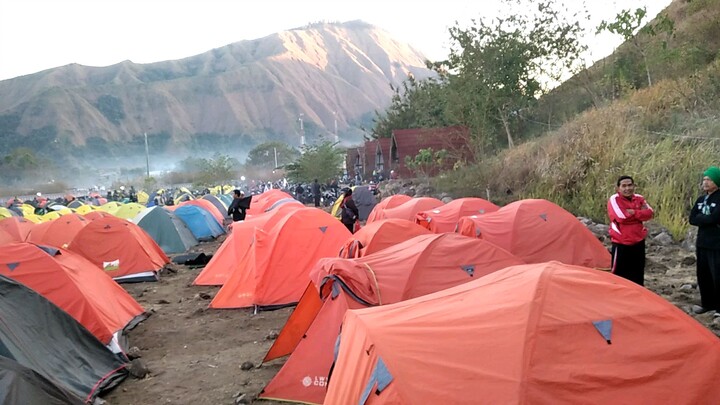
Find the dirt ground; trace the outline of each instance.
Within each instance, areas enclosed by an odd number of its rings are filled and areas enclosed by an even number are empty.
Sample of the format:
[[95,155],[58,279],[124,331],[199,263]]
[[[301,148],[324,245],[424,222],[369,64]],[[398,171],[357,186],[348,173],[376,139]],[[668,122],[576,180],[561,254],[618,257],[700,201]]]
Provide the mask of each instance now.
[[[255,314],[250,309],[228,310],[208,310],[207,305],[220,288],[191,286],[192,281],[202,269],[178,265],[170,265],[175,272],[164,272],[157,283],[127,284],[123,285],[152,315],[128,334],[130,346],[138,346],[150,373],[143,379],[129,378],[104,398],[110,405],[179,404],[235,404],[238,397],[238,403],[252,403],[256,396],[282,366],[283,360],[277,360],[261,366],[261,360],[272,343],[273,334],[279,332],[293,309],[289,308]],[[646,286],[688,313],[691,305],[700,302],[696,286],[694,254],[676,245],[662,246],[649,243],[647,249]],[[694,317],[720,337],[720,320],[709,313]],[[192,250],[209,254],[216,252],[223,239],[200,245]],[[278,404],[282,402],[255,401],[264,404]]]

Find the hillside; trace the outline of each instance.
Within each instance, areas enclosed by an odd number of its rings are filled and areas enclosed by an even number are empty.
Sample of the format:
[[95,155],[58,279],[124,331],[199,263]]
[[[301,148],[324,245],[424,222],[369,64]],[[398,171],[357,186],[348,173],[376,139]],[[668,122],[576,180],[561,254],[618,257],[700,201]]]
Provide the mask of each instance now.
[[89,152],[112,153],[120,144],[134,152],[142,152],[143,133],[147,132],[154,150],[168,151],[208,149],[225,150],[229,147],[247,150],[259,142],[269,139],[281,140],[297,146],[300,142],[300,117],[309,141],[318,136],[334,132],[336,119],[341,140],[354,141],[362,136],[360,126],[371,118],[374,111],[386,107],[392,94],[390,84],[398,85],[410,73],[418,77],[428,77],[423,55],[408,45],[395,40],[382,30],[360,21],[342,23],[321,23],[278,33],[263,38],[237,42],[188,58],[140,65],[129,61],[106,67],[90,67],[73,64],[0,82],[0,139],[6,146],[30,146],[38,150],[51,141],[59,143],[78,156],[84,148]]

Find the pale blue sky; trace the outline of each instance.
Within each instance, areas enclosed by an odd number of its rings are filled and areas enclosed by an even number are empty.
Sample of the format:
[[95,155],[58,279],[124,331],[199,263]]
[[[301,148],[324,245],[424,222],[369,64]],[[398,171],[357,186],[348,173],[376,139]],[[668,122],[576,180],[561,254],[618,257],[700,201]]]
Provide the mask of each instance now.
[[[384,29],[394,37],[411,45],[434,61],[448,56],[448,28],[457,21],[466,27],[472,18],[497,14],[498,0],[344,0],[40,0],[0,0],[0,80],[6,79],[72,63],[93,66],[105,66],[128,60],[140,64],[187,57],[238,41],[253,39],[318,21],[346,21],[360,19]],[[594,27],[603,19],[611,19],[619,9],[646,6],[652,17],[669,4],[671,0],[585,0],[593,18],[588,24]],[[587,38],[592,54],[587,58],[595,60],[607,55],[621,42],[620,38],[608,35],[593,37]],[[580,0],[565,0],[571,4],[580,5]]]

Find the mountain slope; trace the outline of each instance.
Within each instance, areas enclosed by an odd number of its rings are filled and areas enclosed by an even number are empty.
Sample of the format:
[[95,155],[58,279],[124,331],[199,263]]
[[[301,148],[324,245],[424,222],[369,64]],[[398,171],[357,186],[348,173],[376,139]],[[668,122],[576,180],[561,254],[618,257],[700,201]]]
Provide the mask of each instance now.
[[410,73],[418,77],[427,77],[430,73],[424,66],[424,57],[410,46],[395,41],[385,31],[359,21],[337,24],[324,23],[278,33],[260,39],[237,42],[185,59],[147,64],[136,64],[129,61],[106,67],[89,67],[73,64],[0,82],[0,137],[18,135],[32,144],[39,141],[37,132],[44,132],[44,139],[54,132],[57,139],[76,145],[87,145],[89,137],[112,143],[134,140],[143,133],[164,134],[174,143],[185,143],[198,134],[213,134],[235,137],[242,136],[246,143],[256,143],[269,137],[299,144],[301,116],[308,139],[334,131],[335,118],[342,138],[358,137],[360,120],[388,104],[391,96],[390,84],[398,85]]

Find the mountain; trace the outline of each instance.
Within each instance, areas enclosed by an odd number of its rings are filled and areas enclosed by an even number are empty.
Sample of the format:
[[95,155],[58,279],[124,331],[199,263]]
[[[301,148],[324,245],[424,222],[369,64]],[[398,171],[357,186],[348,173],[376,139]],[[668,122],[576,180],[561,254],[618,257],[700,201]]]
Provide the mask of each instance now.
[[392,94],[391,84],[396,86],[411,74],[423,79],[432,73],[425,67],[424,56],[407,44],[396,41],[386,32],[360,20],[342,23],[319,23],[270,35],[263,38],[237,42],[183,59],[146,64],[138,64],[128,61],[105,67],[91,67],[72,64],[0,82],[0,142],[7,146],[28,146],[41,150],[51,143],[60,144],[68,150],[111,151],[118,146],[140,148],[145,132],[155,147],[168,150],[206,148],[236,146],[247,150],[256,144],[271,139],[299,145],[301,119],[308,142],[318,136],[333,134],[336,120],[341,140],[348,142],[361,139],[363,122],[367,126],[375,110],[381,110],[389,104]]

